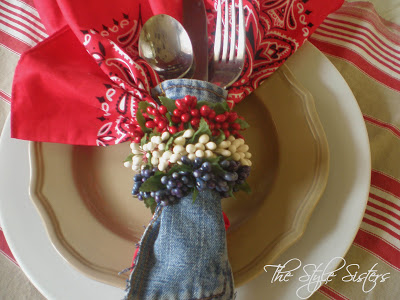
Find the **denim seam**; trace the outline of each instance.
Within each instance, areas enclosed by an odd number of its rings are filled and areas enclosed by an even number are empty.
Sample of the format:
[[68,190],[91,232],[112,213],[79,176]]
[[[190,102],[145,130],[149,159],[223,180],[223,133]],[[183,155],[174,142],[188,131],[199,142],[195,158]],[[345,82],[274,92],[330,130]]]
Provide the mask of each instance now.
[[[148,229],[151,229],[154,224],[161,214],[163,209],[163,207],[161,207],[158,212],[158,214],[152,221],[149,225]],[[136,294],[140,295],[141,287],[142,289],[143,280],[144,276],[141,276],[141,278],[139,284],[138,293]],[[145,267],[147,265],[148,255],[147,255],[145,259],[144,263]],[[149,235],[146,235],[146,242]],[[144,244],[145,240],[144,242],[143,240],[141,244]]]
[[162,92],[165,97],[166,92],[165,94],[166,89],[167,90],[175,88],[188,88],[205,91],[212,93],[218,97],[223,98],[224,98],[224,95],[222,95],[217,92],[213,91],[214,90],[204,88],[187,85],[173,85],[168,87],[164,89],[160,83],[159,85]]

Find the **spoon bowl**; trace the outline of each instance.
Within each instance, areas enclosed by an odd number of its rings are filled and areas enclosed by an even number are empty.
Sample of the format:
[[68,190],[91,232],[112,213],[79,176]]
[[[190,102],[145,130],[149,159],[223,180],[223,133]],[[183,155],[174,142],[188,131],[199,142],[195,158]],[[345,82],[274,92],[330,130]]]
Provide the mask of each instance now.
[[187,33],[181,24],[175,19],[169,15],[161,14],[152,17],[145,23],[140,34],[139,41],[139,55],[149,63],[162,79],[182,78],[190,69],[193,63],[193,51],[191,42]]

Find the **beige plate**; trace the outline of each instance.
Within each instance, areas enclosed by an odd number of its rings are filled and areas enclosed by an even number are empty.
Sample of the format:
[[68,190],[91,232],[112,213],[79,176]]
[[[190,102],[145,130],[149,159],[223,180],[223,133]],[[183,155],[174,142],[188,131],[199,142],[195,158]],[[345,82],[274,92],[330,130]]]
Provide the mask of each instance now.
[[[329,165],[328,145],[314,106],[313,98],[296,80],[286,66],[282,66],[273,76],[237,107],[237,111],[246,118],[252,127],[246,132],[246,139],[253,154],[253,166],[249,182],[253,191],[251,195],[238,193],[235,199],[223,199],[223,208],[229,217],[232,225],[227,234],[229,256],[237,287],[263,271],[263,266],[272,262],[301,236],[312,213],[326,185]],[[50,238],[57,250],[70,264],[94,279],[119,287],[124,288],[127,274],[119,276],[118,272],[130,265],[135,246],[152,216],[140,201],[130,197],[133,173],[122,166],[122,161],[130,151],[129,145],[125,144],[104,148],[32,142],[30,146],[31,170],[30,194],[43,219]]]

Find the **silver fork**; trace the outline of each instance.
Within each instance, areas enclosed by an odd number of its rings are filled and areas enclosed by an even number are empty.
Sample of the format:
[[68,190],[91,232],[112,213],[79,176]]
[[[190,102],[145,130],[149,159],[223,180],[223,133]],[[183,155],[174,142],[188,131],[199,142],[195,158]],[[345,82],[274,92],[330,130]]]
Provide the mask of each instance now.
[[[224,1],[225,5],[224,34],[222,34],[222,15],[221,0],[218,0],[217,13],[216,29],[214,45],[214,55],[211,67],[211,82],[226,89],[235,82],[243,70],[245,55],[245,38],[244,13],[242,0],[238,0],[238,33],[237,44],[236,41],[236,15],[235,0],[232,0],[230,7],[231,13],[231,17],[229,22],[229,7],[228,0]],[[230,44],[228,46],[229,34],[230,32]],[[229,30],[229,23],[231,24],[231,30]]]

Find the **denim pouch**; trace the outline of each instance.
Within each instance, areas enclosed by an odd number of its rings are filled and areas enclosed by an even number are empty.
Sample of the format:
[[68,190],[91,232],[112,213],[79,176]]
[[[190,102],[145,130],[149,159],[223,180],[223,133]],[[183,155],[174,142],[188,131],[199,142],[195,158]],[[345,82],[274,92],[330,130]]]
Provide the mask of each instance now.
[[[200,192],[194,202],[191,194],[180,199],[178,203],[167,206],[158,205],[151,221],[144,233],[140,242],[140,247],[134,263],[134,267],[129,279],[126,300],[189,300],[234,299],[234,288],[233,277],[227,254],[226,237],[221,205],[221,198],[218,193],[212,190],[207,189]],[[205,100],[212,102],[222,102],[226,99],[227,91],[215,85],[203,81],[187,79],[176,79],[163,82],[152,90],[153,97],[164,96],[176,100],[188,95],[196,96],[198,101]]]

